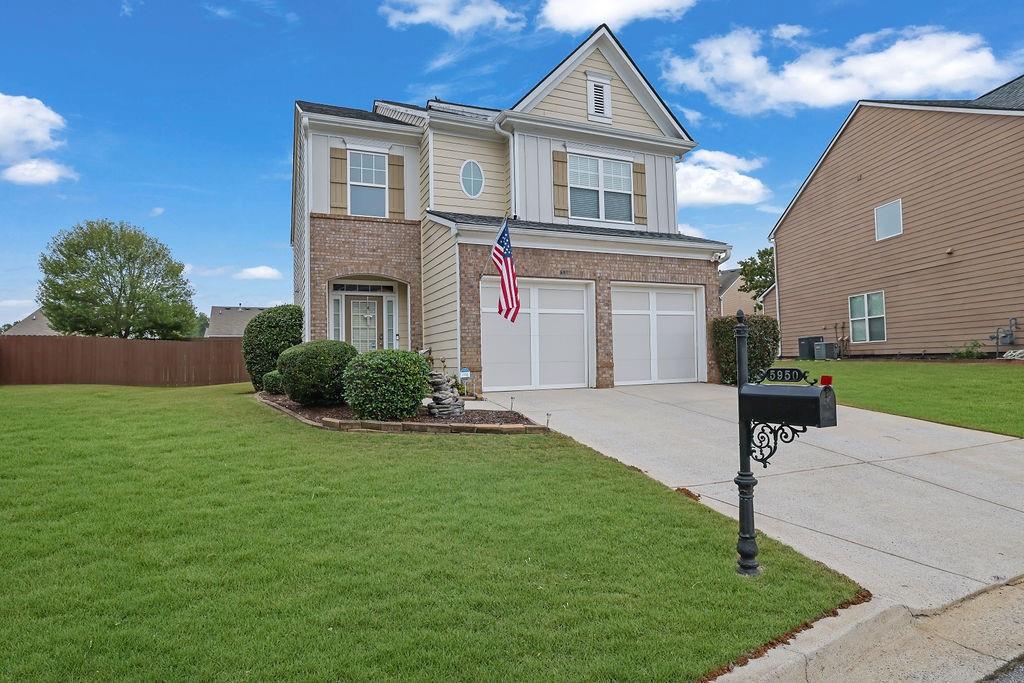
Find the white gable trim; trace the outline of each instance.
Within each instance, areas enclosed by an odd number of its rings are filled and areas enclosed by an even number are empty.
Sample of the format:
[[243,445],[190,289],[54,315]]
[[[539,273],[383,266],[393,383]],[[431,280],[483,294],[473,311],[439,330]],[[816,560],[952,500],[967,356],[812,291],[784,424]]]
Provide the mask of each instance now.
[[769,239],[773,240],[776,232],[797,200],[816,173],[818,169],[859,108],[868,107],[947,112],[955,113],[999,115],[1010,116],[1024,116],[1024,111],[1018,110],[985,109],[979,108],[904,104],[884,102],[859,101],[853,108],[800,187],[789,203],[769,234]]
[[692,143],[692,139],[680,125],[611,33],[607,26],[602,25],[585,41],[579,46],[557,67],[530,91],[512,108],[513,112],[528,113],[553,90],[596,49],[600,47],[603,54],[626,86],[651,117],[666,136],[677,137]]

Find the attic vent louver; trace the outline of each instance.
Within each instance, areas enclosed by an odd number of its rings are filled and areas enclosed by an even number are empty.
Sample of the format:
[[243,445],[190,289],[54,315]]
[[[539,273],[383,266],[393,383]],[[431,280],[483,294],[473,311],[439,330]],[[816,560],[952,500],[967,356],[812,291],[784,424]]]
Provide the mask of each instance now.
[[611,80],[609,76],[599,73],[587,71],[588,120],[608,124],[612,123]]

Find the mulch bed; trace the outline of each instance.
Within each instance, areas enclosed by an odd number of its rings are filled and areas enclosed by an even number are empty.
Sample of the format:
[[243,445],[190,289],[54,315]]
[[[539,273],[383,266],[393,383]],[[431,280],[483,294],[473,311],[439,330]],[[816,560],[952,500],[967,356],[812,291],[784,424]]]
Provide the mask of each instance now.
[[[456,417],[430,416],[423,407],[420,414],[414,417],[408,418],[403,422],[410,422],[432,424],[448,424],[453,423],[470,424],[533,425],[533,422],[520,413],[512,411],[466,410],[463,415]],[[262,393],[261,397],[264,401],[273,403],[314,422],[321,422],[322,418],[329,418],[348,421],[360,420],[348,405],[332,406],[303,406],[291,400],[287,396]]]

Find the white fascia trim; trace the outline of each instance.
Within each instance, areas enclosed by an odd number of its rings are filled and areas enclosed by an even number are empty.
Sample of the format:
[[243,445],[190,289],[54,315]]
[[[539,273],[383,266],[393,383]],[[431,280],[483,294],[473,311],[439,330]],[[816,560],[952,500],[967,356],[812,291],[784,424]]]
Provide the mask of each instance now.
[[462,368],[461,357],[462,348],[461,343],[461,280],[461,266],[457,232],[452,228],[452,232],[455,237],[453,247],[455,254],[455,288],[456,300],[455,304],[456,324],[455,335],[456,333],[456,356],[457,370],[460,374]]
[[694,142],[675,120],[648,83],[625,54],[617,42],[611,38],[606,28],[601,28],[579,47],[556,69],[523,98],[511,111],[527,113],[549,93],[596,48],[599,41],[607,50],[603,54],[622,79],[626,86],[664,131],[671,131],[687,142]]
[[305,189],[303,219],[305,226],[305,255],[306,259],[305,278],[306,299],[304,309],[304,320],[303,341],[311,341],[311,306],[312,298],[311,247],[311,225],[310,216],[311,186],[312,180],[310,170],[310,162],[312,138],[313,134],[309,124],[308,116],[303,115],[302,128],[306,138],[303,157]]
[[1013,116],[1024,116],[1024,110],[993,109],[969,107],[941,106],[907,104],[861,101],[860,106],[930,111],[937,111],[957,113],[978,114]]
[[762,302],[769,293],[775,289],[775,284],[773,283],[770,287],[763,292],[758,298],[757,296],[757,301]]
[[453,104],[432,100],[428,102],[427,110],[432,114],[437,113],[451,114],[453,112],[462,112],[488,122],[493,121],[494,117],[498,114],[500,110],[469,105]]
[[769,234],[769,240],[773,239],[777,230],[830,151],[857,111],[861,107],[870,107],[927,111],[932,111],[969,114],[979,114],[1005,116],[1024,116],[1024,111],[1016,110],[987,109],[944,106],[916,105],[907,104],[859,101],[854,107],[812,169],[810,173],[804,181]]
[[691,141],[668,137],[629,132],[618,129],[610,129],[599,126],[510,111],[504,111],[497,119],[498,123],[508,121],[516,130],[543,134],[550,137],[564,138],[566,131],[584,137],[589,136],[598,140],[598,144],[612,144],[620,147],[626,145],[633,149],[671,155],[683,155],[697,145]]
[[434,150],[433,129],[429,127],[427,131],[428,139],[428,193],[427,210],[434,208]]
[[329,133],[338,132],[342,133],[349,132],[361,133],[365,135],[367,131],[379,134],[387,134],[396,136],[400,138],[418,139],[422,132],[417,126],[385,123],[365,120],[315,114],[303,114],[309,122],[324,128]]
[[598,146],[593,146],[574,144],[570,142],[566,142],[565,149],[567,153],[592,157],[598,157],[635,163],[637,155],[629,154],[624,151]]
[[416,109],[378,100],[374,101],[373,111],[379,113],[378,109],[389,109],[416,117],[425,121],[428,115],[427,111]]
[[[548,249],[553,250],[663,257],[715,261],[717,255],[723,251],[723,247],[709,247],[686,242],[584,234],[566,233],[544,230],[531,230],[527,228],[511,228],[514,248]],[[457,224],[458,243],[484,245],[493,245],[496,231],[494,227],[465,224]],[[435,222],[452,225],[438,217],[430,216]]]

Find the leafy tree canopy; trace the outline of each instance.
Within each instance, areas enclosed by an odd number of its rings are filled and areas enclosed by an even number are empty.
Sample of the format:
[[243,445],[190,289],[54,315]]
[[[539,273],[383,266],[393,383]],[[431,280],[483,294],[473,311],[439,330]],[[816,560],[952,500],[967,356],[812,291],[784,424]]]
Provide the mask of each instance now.
[[184,265],[173,259],[167,246],[129,223],[104,220],[91,220],[59,232],[40,256],[39,263],[43,276],[39,286],[38,299],[52,327],[60,333],[110,337],[180,339],[189,336],[194,328],[196,315],[191,299],[195,291],[183,275]]
[[[774,251],[772,247],[767,247],[758,250],[755,256],[739,261],[738,265],[740,270],[741,282],[738,288],[741,292],[751,293],[756,299],[773,284],[775,279],[774,262]],[[759,311],[764,307],[758,303],[755,308]]]
[[204,337],[206,331],[209,326],[210,322],[208,315],[203,312],[199,312],[196,316],[194,326],[190,336],[195,337]]

